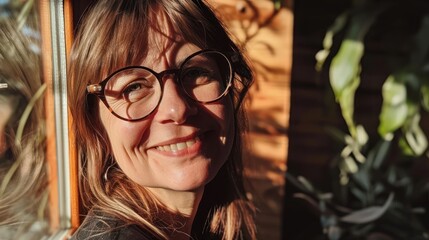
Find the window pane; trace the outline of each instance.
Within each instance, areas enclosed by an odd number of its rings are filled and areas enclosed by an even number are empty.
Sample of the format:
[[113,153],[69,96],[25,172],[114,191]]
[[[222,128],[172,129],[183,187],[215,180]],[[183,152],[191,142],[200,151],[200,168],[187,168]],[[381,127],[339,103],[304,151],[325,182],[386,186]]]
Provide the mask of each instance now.
[[0,238],[5,240],[12,239],[63,239],[66,233],[71,227],[70,176],[68,123],[65,66],[66,52],[64,22],[64,5],[62,0],[2,0],[0,4],[0,182]]
[[41,56],[41,37],[35,1],[0,1],[0,177],[1,181],[0,190],[0,235],[2,239],[39,239],[49,234],[49,179],[46,158],[47,137],[46,132],[45,102],[46,86],[43,80]]

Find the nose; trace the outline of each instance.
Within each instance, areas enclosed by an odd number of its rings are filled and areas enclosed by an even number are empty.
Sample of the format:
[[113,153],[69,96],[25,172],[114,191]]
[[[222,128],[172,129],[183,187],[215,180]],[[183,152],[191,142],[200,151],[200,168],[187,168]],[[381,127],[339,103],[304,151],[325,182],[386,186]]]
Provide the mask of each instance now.
[[156,113],[154,117],[155,120],[162,123],[169,123],[171,122],[178,125],[186,122],[187,118],[197,113],[197,108],[196,103],[190,101],[188,97],[184,94],[177,82],[176,82],[172,76],[171,76],[164,80],[164,85],[163,94]]

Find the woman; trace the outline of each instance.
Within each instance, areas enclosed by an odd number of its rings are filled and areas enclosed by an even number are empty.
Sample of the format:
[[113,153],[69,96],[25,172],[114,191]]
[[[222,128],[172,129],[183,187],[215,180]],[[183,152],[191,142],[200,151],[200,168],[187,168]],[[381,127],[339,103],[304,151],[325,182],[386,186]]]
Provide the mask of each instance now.
[[182,0],[178,1],[162,0],[152,1],[100,0],[90,9],[80,26],[73,47],[69,63],[69,97],[79,151],[81,196],[85,209],[89,211],[82,225],[74,235],[74,239],[255,239],[255,228],[253,220],[254,207],[246,197],[243,185],[242,168],[241,137],[244,119],[241,103],[253,78],[241,54],[211,10],[201,0]]

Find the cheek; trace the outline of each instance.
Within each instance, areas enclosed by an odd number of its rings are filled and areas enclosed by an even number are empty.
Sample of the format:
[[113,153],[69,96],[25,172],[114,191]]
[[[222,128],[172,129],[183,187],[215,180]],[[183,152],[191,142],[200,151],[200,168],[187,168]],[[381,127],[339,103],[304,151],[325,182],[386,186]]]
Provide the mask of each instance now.
[[228,99],[220,105],[213,106],[210,112],[214,115],[217,122],[221,129],[220,136],[220,141],[224,148],[224,153],[228,156],[230,153],[233,144],[235,133],[235,129],[234,112],[232,102]]
[[227,135],[226,138],[228,139],[226,143],[229,147],[229,152],[231,151],[234,140],[236,128],[235,123],[235,119],[234,114],[232,108],[231,109],[231,110],[227,112],[226,117],[227,115],[226,122],[226,129],[227,133],[225,134]]
[[136,150],[134,149],[141,145],[142,138],[144,140],[144,135],[147,131],[149,123],[146,121],[134,122],[130,122],[122,120],[116,117],[108,111],[104,105],[100,107],[100,118],[106,132],[108,136],[112,151],[113,151],[113,155],[117,158],[124,156],[125,152],[131,152]]
[[227,146],[225,147],[231,146],[234,140],[234,136],[235,128],[234,119],[232,113],[226,112],[225,113],[224,118],[222,122],[221,123],[223,131],[220,139],[223,144]]
[[227,98],[225,102],[226,102],[223,106],[223,114],[222,118],[224,129],[226,129],[226,134],[230,139],[234,135],[235,129],[235,121],[233,104],[231,99]]
[[148,158],[144,150],[147,142],[146,140],[150,123],[149,121],[130,122],[119,119],[109,112],[104,106],[100,106],[100,118],[108,137],[112,154],[115,160],[124,173],[131,179],[135,181],[140,179],[142,172],[135,169],[147,169],[146,162],[141,160]]

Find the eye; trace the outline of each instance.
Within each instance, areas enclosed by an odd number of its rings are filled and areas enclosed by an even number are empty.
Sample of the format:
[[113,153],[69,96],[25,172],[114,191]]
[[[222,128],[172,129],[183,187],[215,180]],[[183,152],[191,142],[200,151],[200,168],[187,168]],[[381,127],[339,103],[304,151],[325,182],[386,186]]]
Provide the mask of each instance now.
[[143,88],[142,83],[138,82],[134,82],[132,83],[127,86],[126,87],[123,91],[123,94],[128,94],[134,91],[137,91]]
[[182,75],[182,79],[181,79],[184,85],[193,86],[195,86],[207,84],[215,80],[213,72],[208,69],[200,67],[195,67],[186,69]]
[[123,89],[122,94],[123,98],[128,101],[131,102],[135,102],[146,98],[147,97],[151,94],[153,87],[151,83],[144,79],[140,79],[142,80],[136,80],[130,83]]

